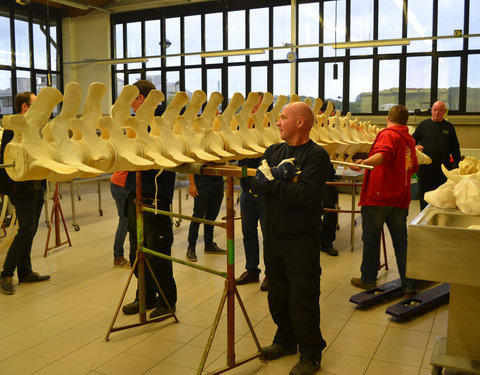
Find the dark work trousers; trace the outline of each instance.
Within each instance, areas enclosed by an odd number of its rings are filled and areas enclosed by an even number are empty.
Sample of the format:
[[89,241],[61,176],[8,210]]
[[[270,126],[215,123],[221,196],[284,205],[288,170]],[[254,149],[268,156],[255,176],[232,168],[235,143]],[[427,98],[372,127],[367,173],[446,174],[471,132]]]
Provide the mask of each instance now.
[[[171,255],[171,247],[173,243],[173,235],[171,219],[167,216],[148,212],[143,212],[144,247],[154,251],[168,255]],[[173,274],[172,262],[163,259],[150,254],[145,254],[148,261],[153,270],[158,281],[169,303],[172,307],[176,305],[177,295],[176,285]],[[137,241],[135,199],[135,192],[131,192],[128,198],[128,224],[130,244],[130,262],[133,266],[136,257]],[[145,280],[146,304],[167,307],[146,264],[145,265]],[[169,203],[159,202],[157,208],[161,210],[170,211]],[[138,270],[136,266],[135,274],[138,278]],[[137,300],[138,298],[138,287],[137,289]]]
[[31,254],[33,240],[37,230],[44,202],[43,193],[43,189],[35,191],[31,197],[9,197],[15,209],[18,222],[18,232],[14,238],[5,259],[1,276],[13,276],[16,268],[19,279],[27,276],[32,273]]
[[259,258],[260,250],[258,234],[258,222],[260,222],[262,233],[264,232],[264,196],[255,197],[251,194],[246,192],[242,189],[240,197],[240,207],[242,218],[241,218],[243,241],[245,253],[246,263],[245,267],[248,272],[254,274],[260,274],[259,263]]
[[264,255],[268,277],[269,286],[268,291],[268,302],[271,315],[277,326],[277,330],[273,342],[288,347],[295,347],[298,343],[300,354],[311,360],[321,360],[321,354],[326,345],[320,330],[320,305],[319,307],[321,269],[320,264],[320,246],[318,238],[312,235],[302,236],[293,239],[277,238],[267,234],[264,243]]
[[[333,242],[335,241],[336,237],[336,227],[338,220],[338,212],[324,212],[323,217],[322,227],[321,234],[321,245],[323,249],[333,246]],[[324,189],[323,196],[323,208],[330,208],[334,209],[337,208],[338,200],[338,192],[335,186],[330,185],[326,185]]]
[[[194,200],[193,217],[215,221],[219,213],[223,199],[224,190],[223,185],[219,187],[198,187],[197,185],[198,195]],[[194,222],[192,221],[189,226],[188,239],[188,245],[195,247],[197,242],[200,223]],[[214,226],[204,224],[204,241],[205,245],[211,245],[213,241]]]
[[[432,162],[430,165],[420,165],[417,174],[418,176],[420,208],[422,211],[428,204],[424,199],[425,192],[431,191],[437,189],[440,185],[444,184],[447,180],[441,169],[441,163]],[[447,166],[449,169],[451,167]]]

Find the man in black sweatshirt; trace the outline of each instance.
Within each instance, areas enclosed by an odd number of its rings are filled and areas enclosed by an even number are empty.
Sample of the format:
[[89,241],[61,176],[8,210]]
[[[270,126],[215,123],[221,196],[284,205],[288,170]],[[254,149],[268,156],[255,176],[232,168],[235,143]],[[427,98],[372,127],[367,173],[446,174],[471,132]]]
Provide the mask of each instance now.
[[[424,164],[420,165],[417,174],[419,178],[419,189],[420,209],[423,210],[427,205],[424,199],[425,192],[434,190],[447,181],[441,169],[441,165],[444,164],[446,168],[450,170],[457,167],[461,157],[458,139],[453,125],[444,119],[446,108],[445,104],[441,101],[436,101],[432,107],[432,114],[431,118],[420,122],[413,134],[418,149],[427,155],[432,159],[432,163],[428,165]],[[452,164],[449,157],[454,159]]]
[[323,192],[331,167],[329,156],[324,149],[309,138],[310,130],[314,122],[314,116],[307,104],[300,102],[294,102],[284,107],[277,124],[284,142],[270,146],[265,152],[260,166],[257,171],[256,182],[258,192],[265,194],[265,212],[264,255],[269,282],[268,295],[269,309],[277,329],[272,345],[262,348],[265,359],[271,360],[297,353],[297,346],[300,353],[300,359],[290,372],[291,375],[314,375],[319,368],[323,349],[327,346],[320,330],[320,250],[321,246],[320,237]]

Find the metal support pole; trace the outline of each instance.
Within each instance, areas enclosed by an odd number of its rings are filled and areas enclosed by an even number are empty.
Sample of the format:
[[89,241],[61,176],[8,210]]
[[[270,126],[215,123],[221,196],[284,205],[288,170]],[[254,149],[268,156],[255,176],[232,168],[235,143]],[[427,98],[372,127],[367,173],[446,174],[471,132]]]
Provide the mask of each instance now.
[[[297,0],[291,0],[291,44],[296,46],[297,42],[296,24],[296,20]],[[297,63],[296,61],[290,64],[290,95],[295,94],[296,78],[296,71]],[[297,53],[298,49],[294,49],[290,49],[296,53]]]
[[139,304],[139,319],[141,323],[146,323],[146,304],[145,281],[145,255],[142,250],[143,246],[143,217],[141,204],[142,202],[142,183],[141,172],[137,170],[136,175],[136,213],[137,235],[137,252],[138,282]]
[[227,218],[227,245],[228,249],[227,264],[227,283],[228,287],[227,300],[227,365],[233,367],[235,364],[234,336],[235,332],[235,317],[234,313],[235,305],[235,288],[234,261],[235,257],[234,248],[234,204],[233,200],[234,194],[234,177],[227,177],[227,195],[226,204]]

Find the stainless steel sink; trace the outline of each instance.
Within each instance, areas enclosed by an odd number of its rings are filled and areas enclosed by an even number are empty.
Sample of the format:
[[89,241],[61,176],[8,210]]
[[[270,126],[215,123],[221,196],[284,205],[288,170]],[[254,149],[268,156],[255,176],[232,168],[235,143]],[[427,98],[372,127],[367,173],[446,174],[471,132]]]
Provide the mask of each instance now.
[[414,278],[476,286],[480,286],[480,230],[467,228],[473,225],[480,225],[480,216],[465,215],[458,210],[448,209],[443,209],[427,206],[408,226],[407,276]]
[[465,215],[458,212],[435,212],[430,216],[426,225],[431,225],[462,228],[467,228],[473,225],[480,225],[480,216]]

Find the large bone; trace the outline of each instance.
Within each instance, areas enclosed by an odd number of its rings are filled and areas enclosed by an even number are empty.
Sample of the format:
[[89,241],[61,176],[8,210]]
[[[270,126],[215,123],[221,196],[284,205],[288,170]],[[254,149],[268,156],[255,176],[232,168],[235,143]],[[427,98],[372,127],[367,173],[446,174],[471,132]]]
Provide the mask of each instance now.
[[183,92],[177,92],[172,101],[161,117],[154,117],[154,122],[151,124],[152,128],[150,133],[161,153],[166,155],[167,157],[180,163],[193,163],[195,160],[187,156],[188,152],[185,142],[173,133],[173,128],[177,117],[181,111],[189,101],[187,94]]
[[255,125],[254,129],[253,129],[257,136],[260,141],[260,145],[266,148],[275,143],[276,143],[276,139],[273,133],[268,131],[268,128],[264,126],[264,120],[266,117],[266,112],[271,104],[272,104],[274,99],[272,93],[266,92],[263,97],[262,101],[257,111],[250,116],[253,121]]
[[220,131],[219,133],[222,137],[227,151],[236,155],[240,158],[250,157],[251,158],[258,154],[254,151],[243,148],[243,140],[237,131],[232,130],[231,125],[235,121],[234,116],[237,110],[241,107],[244,102],[244,96],[236,91],[227,107],[222,114],[219,114],[216,119],[220,124]]
[[265,149],[264,147],[260,146],[260,141],[257,135],[253,130],[248,127],[248,122],[252,111],[255,106],[259,101],[259,95],[254,92],[250,92],[242,108],[239,113],[234,115],[234,119],[238,125],[238,133],[241,137],[243,142],[243,147],[251,150],[257,152],[257,156],[260,156],[264,153]]
[[344,153],[349,146],[350,145],[338,139],[334,139],[334,138],[330,132],[329,121],[329,115],[333,110],[333,103],[329,101],[326,108],[325,112],[318,116],[317,115],[317,120],[316,125],[314,125],[317,138],[316,142],[323,144],[325,148],[331,159],[337,158]]
[[6,168],[6,172],[14,181],[39,180],[50,178],[53,182],[57,177],[61,179],[73,176],[78,170],[77,168],[59,163],[53,159],[50,148],[40,139],[40,131],[47,121],[56,105],[62,101],[63,96],[57,89],[50,87],[45,87],[40,92],[38,96],[25,115],[19,114],[4,117],[4,128],[14,130],[14,136],[12,140],[6,147],[4,153],[4,160],[6,164],[15,163],[15,167]]
[[463,160],[459,162],[460,175],[466,175],[474,173],[478,172],[479,160],[474,157],[468,156],[466,156]]
[[316,98],[315,101],[314,105],[312,109],[312,111],[315,117],[319,112],[323,104],[323,100],[319,98]]
[[136,142],[138,147],[141,151],[140,153],[143,157],[156,163],[158,168],[172,168],[178,165],[177,163],[165,157],[156,147],[155,140],[148,134],[148,127],[153,123],[154,113],[159,103],[164,100],[164,94],[157,90],[151,90],[147,97],[137,110],[135,116],[136,117],[128,117],[126,121],[127,131],[126,136]]
[[[62,163],[75,167],[79,172],[73,177],[95,177],[102,173],[101,170],[88,166],[88,156],[83,147],[77,142],[70,139],[69,132],[71,120],[75,118],[79,108],[82,89],[78,83],[72,82],[66,85],[62,109],[60,113],[42,129],[44,139],[50,146],[55,160]],[[69,180],[71,176],[65,176],[63,181]],[[58,177],[57,181],[62,180]]]
[[[327,152],[330,158],[333,158],[335,151],[338,147],[338,143],[333,141],[330,137],[325,124],[328,124],[328,116],[326,112],[325,112],[320,115],[315,116],[316,120],[314,123],[310,132],[310,138],[315,142],[321,145]],[[332,106],[333,109],[333,103]]]
[[266,114],[264,118],[268,120],[269,125],[267,128],[267,124],[263,124],[266,128],[272,135],[275,143],[282,142],[281,135],[277,123],[279,115],[283,107],[287,104],[288,100],[286,96],[282,95],[279,95],[275,104],[271,111]]
[[193,126],[202,105],[206,100],[206,94],[200,90],[196,90],[193,94],[190,102],[184,114],[177,117],[177,121],[176,128],[174,129],[177,136],[184,141],[188,154],[186,155],[199,161],[216,162],[220,161],[220,158],[205,151],[202,145],[203,133],[200,131],[194,131]]
[[348,156],[345,160],[345,162],[350,162],[353,158],[354,155],[367,145],[369,145],[354,138],[350,131],[351,130],[349,126],[351,115],[349,111],[345,117],[340,117],[339,120],[340,120],[336,129],[340,135],[342,140],[347,143],[352,144],[348,150]]
[[442,171],[447,178],[447,179],[452,181],[456,183],[460,182],[463,179],[468,178],[472,178],[479,179],[480,181],[480,171],[478,172],[466,175],[461,175],[459,169],[449,170],[442,164],[441,167]]
[[84,150],[88,158],[87,164],[92,167],[104,171],[109,171],[113,166],[115,159],[111,149],[107,146],[106,142],[101,139],[97,136],[97,130],[100,119],[102,115],[101,104],[107,89],[103,83],[95,82],[90,85],[82,112],[82,117],[79,119],[71,119],[70,126],[73,132],[72,140],[80,145]]
[[344,149],[339,148],[335,151],[337,155],[336,160],[343,161],[348,157],[346,156],[358,149],[358,144],[350,142],[342,138],[342,136],[339,131],[340,119],[340,114],[341,114],[340,110],[337,110],[334,116],[329,117],[329,122],[327,128],[329,131],[331,138],[335,141],[340,142],[347,145]]
[[213,92],[201,116],[197,120],[198,125],[203,133],[203,137],[201,141],[201,147],[207,152],[219,157],[222,162],[224,162],[235,158],[235,155],[225,150],[225,143],[223,138],[218,131],[213,130],[213,123],[216,118],[216,113],[219,106],[223,100],[223,96],[218,92]]
[[111,110],[111,116],[104,116],[99,119],[99,126],[102,131],[101,138],[111,150],[115,160],[112,167],[108,172],[121,171],[126,171],[145,170],[153,168],[156,164],[151,161],[142,157],[141,152],[134,139],[128,138],[124,135],[123,126],[127,117],[130,115],[130,105],[139,93],[138,88],[132,85],[125,85]]
[[418,162],[418,164],[431,164],[432,161],[430,157],[417,149],[416,150],[416,155]]

